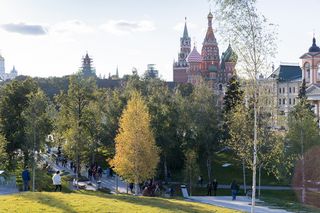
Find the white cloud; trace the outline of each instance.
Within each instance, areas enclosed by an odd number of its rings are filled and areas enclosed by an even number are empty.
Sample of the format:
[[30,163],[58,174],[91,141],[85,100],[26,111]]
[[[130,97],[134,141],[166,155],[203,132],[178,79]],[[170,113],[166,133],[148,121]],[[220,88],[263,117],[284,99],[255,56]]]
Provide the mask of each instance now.
[[62,22],[55,24],[50,28],[50,32],[54,34],[76,34],[91,33],[95,31],[94,28],[88,25],[82,21],[78,20],[67,20],[69,21]]
[[102,25],[101,28],[102,30],[118,35],[123,35],[135,32],[144,32],[151,31],[155,30],[155,26],[153,22],[148,20],[135,21],[119,20],[109,20],[107,23]]
[[6,31],[12,33],[17,33],[23,35],[43,35],[47,34],[47,30],[45,26],[36,24],[29,24],[21,22],[22,23],[12,23],[0,25],[0,29],[1,28]]

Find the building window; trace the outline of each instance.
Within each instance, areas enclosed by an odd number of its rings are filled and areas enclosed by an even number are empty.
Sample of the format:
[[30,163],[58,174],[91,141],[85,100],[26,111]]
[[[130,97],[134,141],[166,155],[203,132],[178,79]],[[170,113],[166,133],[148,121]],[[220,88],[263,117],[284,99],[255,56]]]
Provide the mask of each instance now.
[[311,77],[310,70],[310,65],[308,62],[304,64],[304,68],[305,74],[306,75],[305,78],[307,82],[310,82],[310,75]]
[[281,99],[279,99],[279,105],[281,105]]
[[284,87],[282,92],[285,93],[285,89]]
[[279,88],[279,93],[281,93],[281,88]]
[[297,99],[293,98],[293,103],[295,106],[295,100]]
[[289,105],[291,105],[291,98],[289,98]]
[[293,92],[291,91],[291,87],[289,87],[289,93]]
[[286,102],[284,97],[283,100],[283,105],[285,105],[285,101]]
[[293,87],[293,93],[295,93],[295,87]]

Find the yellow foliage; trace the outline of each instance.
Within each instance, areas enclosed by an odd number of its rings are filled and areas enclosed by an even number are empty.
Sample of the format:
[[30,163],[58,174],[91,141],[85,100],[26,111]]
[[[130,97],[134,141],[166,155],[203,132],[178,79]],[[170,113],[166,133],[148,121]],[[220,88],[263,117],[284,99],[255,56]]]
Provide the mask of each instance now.
[[116,145],[116,153],[114,158],[110,163],[114,166],[117,173],[128,181],[138,183],[148,179],[154,177],[157,165],[159,161],[159,150],[156,145],[154,135],[150,126],[150,117],[147,106],[141,96],[138,92],[133,92],[129,101],[120,119],[120,123],[118,133],[115,139]]

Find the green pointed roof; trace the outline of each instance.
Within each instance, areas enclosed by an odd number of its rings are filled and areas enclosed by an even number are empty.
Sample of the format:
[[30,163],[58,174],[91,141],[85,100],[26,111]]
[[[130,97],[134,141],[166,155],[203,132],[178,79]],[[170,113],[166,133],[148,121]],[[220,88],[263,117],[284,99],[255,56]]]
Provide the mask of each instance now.
[[187,25],[186,20],[186,16],[185,18],[185,23],[184,27],[183,38],[188,38],[189,37],[188,34]]
[[230,44],[229,45],[226,51],[224,52],[222,60],[225,62],[232,62],[236,63],[238,59],[238,56],[237,55],[233,50]]

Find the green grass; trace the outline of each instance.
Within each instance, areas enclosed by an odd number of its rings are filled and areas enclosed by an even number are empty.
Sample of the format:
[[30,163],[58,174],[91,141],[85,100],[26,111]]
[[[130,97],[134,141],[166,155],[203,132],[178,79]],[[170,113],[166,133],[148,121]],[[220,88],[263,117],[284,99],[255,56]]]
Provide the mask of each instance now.
[[[320,209],[315,207],[316,206],[308,205],[304,205],[300,203],[294,191],[292,190],[284,190],[280,191],[280,190],[276,191],[268,190],[263,190],[261,193],[261,200],[265,201],[265,204],[272,207],[285,209],[289,211],[296,212],[320,213]],[[312,204],[315,204],[319,206],[320,198],[320,194],[318,193],[312,193],[312,196],[310,193],[307,195],[311,196],[314,200],[317,200]]]
[[[231,184],[232,180],[236,180],[239,184],[243,184],[243,174],[241,161],[235,159],[233,154],[225,152],[214,155],[212,162],[212,177],[217,179],[220,184]],[[262,169],[261,180],[261,185],[270,185],[277,186],[275,185],[282,186],[289,185],[289,182],[286,180],[278,180],[273,176],[268,174]],[[183,171],[173,173],[172,181],[179,182],[184,182],[184,175]],[[204,179],[205,184],[207,180],[207,169],[205,164],[200,164],[200,175],[202,175]],[[252,171],[246,168],[246,181],[248,186],[250,186],[252,182]],[[226,163],[230,163],[231,165],[227,167],[223,167],[221,166]]]
[[197,212],[204,213],[214,212],[229,213],[237,211],[214,206],[186,201],[179,199],[152,198],[148,197],[140,197],[125,195],[110,195],[101,193],[80,191],[75,193],[45,192],[29,192],[12,195],[0,196],[0,212],[66,212],[70,213],[81,212],[144,212],[148,213],[157,212]]

